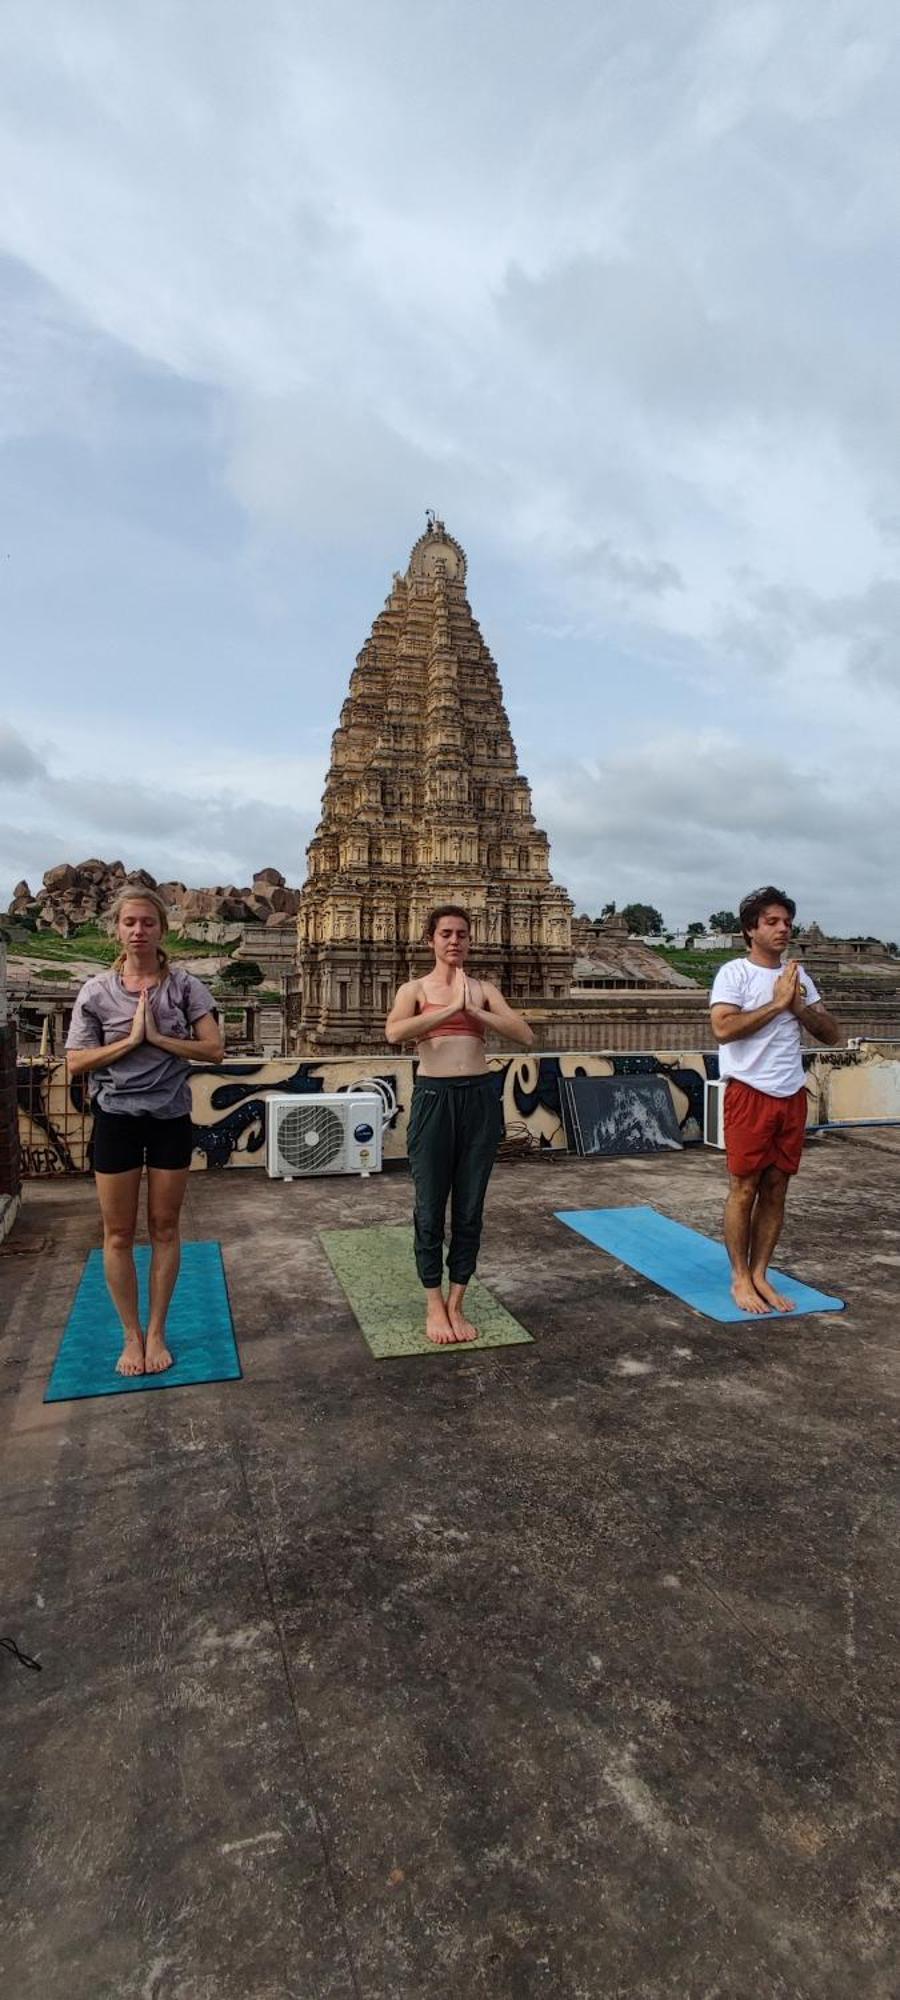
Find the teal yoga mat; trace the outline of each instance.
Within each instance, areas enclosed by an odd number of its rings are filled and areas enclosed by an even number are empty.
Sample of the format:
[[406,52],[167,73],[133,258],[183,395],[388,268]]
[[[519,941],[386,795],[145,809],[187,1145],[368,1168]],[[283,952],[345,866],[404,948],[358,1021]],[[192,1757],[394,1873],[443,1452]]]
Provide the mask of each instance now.
[[[43,1400],[48,1403],[241,1378],[242,1371],[235,1341],[220,1244],[214,1241],[184,1243],[180,1272],[167,1319],[167,1343],[174,1358],[173,1367],[161,1374],[127,1377],[115,1373],[122,1346],[122,1328],[105,1283],[101,1250],[90,1251]],[[147,1320],[150,1249],[142,1244],[135,1252],[143,1326]]]
[[750,1322],[761,1319],[777,1319],[782,1323],[807,1313],[843,1311],[845,1301],[810,1287],[772,1268],[768,1278],[777,1290],[794,1300],[794,1311],[788,1314],[774,1311],[756,1316],[737,1307],[730,1291],[730,1267],[724,1245],[672,1220],[648,1205],[595,1210],[556,1212],[557,1220],[704,1315],[720,1322]]

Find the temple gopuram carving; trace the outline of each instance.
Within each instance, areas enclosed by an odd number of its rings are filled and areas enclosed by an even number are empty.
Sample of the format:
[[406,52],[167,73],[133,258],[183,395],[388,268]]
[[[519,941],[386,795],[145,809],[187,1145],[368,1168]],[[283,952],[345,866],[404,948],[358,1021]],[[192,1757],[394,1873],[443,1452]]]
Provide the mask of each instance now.
[[472,914],[474,937],[473,963],[519,1006],[566,997],[572,979],[571,899],[550,877],[548,836],[535,825],[529,784],[520,774],[497,670],[467,599],[465,551],[431,514],[402,577],[399,573],[356,663],[334,738],[320,821],[310,847],[298,918],[299,1015],[296,1045],[311,1050],[351,1051],[383,1045],[383,1021],[397,985],[431,962],[422,938],[428,911],[441,902],[461,902]]

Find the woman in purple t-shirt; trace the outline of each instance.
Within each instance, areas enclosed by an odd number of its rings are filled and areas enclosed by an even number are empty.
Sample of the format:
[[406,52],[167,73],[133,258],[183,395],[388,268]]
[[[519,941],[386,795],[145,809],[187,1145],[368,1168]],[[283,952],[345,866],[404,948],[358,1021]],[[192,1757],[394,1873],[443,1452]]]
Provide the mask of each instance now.
[[[94,1117],[92,1160],[104,1229],[104,1266],[108,1288],[123,1324],[124,1346],[116,1368],[125,1376],[162,1372],[173,1363],[165,1338],[166,1316],[180,1264],[179,1224],[192,1151],[189,1078],[190,1061],[220,1062],[225,1049],[211,993],[195,976],[172,968],[161,943],[169,924],[163,899],[147,888],[125,886],[111,909],[122,950],[110,971],[90,978],[79,992],[66,1042],[69,1078],[87,1076]],[[148,1175],[148,1227],[151,1244],[150,1309],[145,1338],[140,1326],[137,1279],[133,1251],[141,1176],[145,1163]]]

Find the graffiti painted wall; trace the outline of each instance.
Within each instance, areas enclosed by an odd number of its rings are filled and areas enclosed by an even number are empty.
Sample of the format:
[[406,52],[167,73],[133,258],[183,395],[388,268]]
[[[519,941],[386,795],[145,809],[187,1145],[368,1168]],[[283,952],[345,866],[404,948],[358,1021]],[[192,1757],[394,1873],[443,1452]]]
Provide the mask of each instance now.
[[[192,1082],[197,1146],[207,1166],[262,1165],[265,1140],[265,1099],[274,1091],[301,1095],[349,1091],[365,1082],[379,1089],[385,1101],[384,1160],[405,1159],[407,1125],[416,1066],[412,1058],[400,1057],[372,1070],[359,1059],[279,1061],[227,1065],[227,1070],[198,1073]],[[666,1075],[683,1137],[688,1144],[701,1139],[704,1078],[718,1072],[714,1055],[604,1055],[567,1053],[559,1056],[495,1056],[489,1060],[502,1100],[507,1141],[537,1148],[566,1150],[560,1099],[560,1077],[579,1075]]]
[[19,1057],[16,1074],[17,1113],[22,1177],[42,1177],[80,1173],[88,1170],[87,1150],[92,1123],[81,1083],[68,1081],[64,1061],[52,1059]]
[[[321,1060],[284,1058],[231,1060],[216,1068],[197,1068],[192,1079],[196,1169],[264,1167],[266,1102],[272,1094],[315,1095],[363,1087],[378,1089],[385,1103],[384,1161],[405,1159],[407,1126],[416,1062],[403,1056],[383,1061],[365,1057]],[[489,1059],[503,1106],[507,1150],[566,1150],[560,1095],[560,1079],[577,1076],[664,1076],[669,1087],[682,1139],[688,1145],[702,1142],[704,1080],[718,1075],[718,1058],[715,1052],[583,1053],[496,1055]],[[18,1063],[18,1119],[23,1175],[61,1175],[88,1171],[91,1116],[80,1082],[69,1084],[62,1061],[34,1059]],[[836,1051],[826,1056],[810,1051],[806,1056],[810,1123],[827,1115],[829,1080],[835,1063],[843,1067],[863,1061],[857,1052]]]

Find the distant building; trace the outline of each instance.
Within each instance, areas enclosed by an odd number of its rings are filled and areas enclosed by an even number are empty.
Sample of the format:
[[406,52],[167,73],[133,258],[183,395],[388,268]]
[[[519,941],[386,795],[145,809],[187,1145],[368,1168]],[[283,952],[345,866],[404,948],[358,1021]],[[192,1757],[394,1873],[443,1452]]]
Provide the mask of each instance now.
[[695,982],[669,965],[664,956],[648,940],[631,935],[625,918],[618,912],[594,920],[583,914],[572,921],[572,938],[577,954],[573,974],[572,997],[576,998],[594,991],[633,990],[653,991],[669,987],[695,988]]
[[465,552],[439,519],[432,518],[412,550],[405,576],[395,575],[390,595],[358,657],[333,743],[319,826],[310,845],[298,920],[298,973],[287,980],[290,1045],[296,1049],[351,1051],[383,1042],[383,1021],[397,986],[431,961],[423,932],[429,910],[442,902],[459,902],[471,912],[477,968],[498,982],[517,1005],[568,997],[572,977],[571,900],[551,878],[548,836],[535,825],[528,782],[520,773],[496,667],[467,600]]

